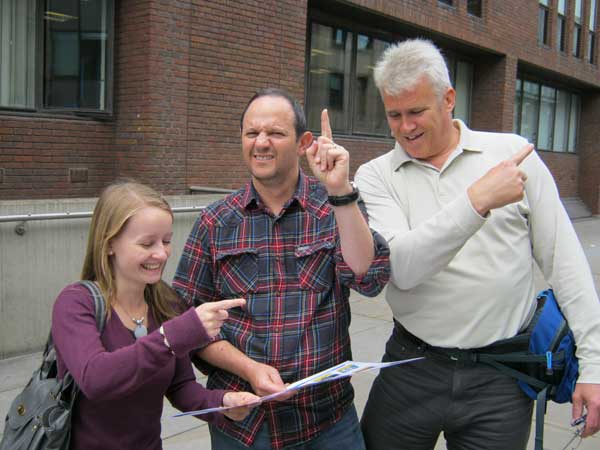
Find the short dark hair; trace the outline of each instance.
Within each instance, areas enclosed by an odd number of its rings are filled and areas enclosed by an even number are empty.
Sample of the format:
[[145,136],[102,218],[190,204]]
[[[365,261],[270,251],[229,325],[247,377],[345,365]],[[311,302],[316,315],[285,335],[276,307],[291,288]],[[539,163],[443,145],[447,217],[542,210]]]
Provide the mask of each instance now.
[[299,102],[286,91],[279,88],[264,88],[257,91],[251,98],[246,105],[242,113],[240,121],[240,130],[243,130],[243,121],[246,113],[251,104],[258,98],[269,96],[272,97],[279,97],[284,99],[291,105],[294,115],[294,126],[297,140],[307,131],[306,118],[302,107]]

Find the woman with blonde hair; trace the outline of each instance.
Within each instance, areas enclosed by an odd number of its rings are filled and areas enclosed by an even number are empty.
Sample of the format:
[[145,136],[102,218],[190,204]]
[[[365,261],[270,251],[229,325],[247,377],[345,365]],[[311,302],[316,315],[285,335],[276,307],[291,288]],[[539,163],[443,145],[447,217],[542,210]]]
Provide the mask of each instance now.
[[[71,449],[122,449],[153,450],[162,448],[160,436],[163,399],[165,395],[175,407],[183,411],[222,406],[236,407],[224,413],[231,419],[242,420],[250,410],[244,406],[259,399],[251,393],[208,390],[196,382],[188,355],[190,351],[210,342],[228,316],[227,309],[244,306],[245,300],[237,299],[205,304],[182,313],[176,294],[161,278],[167,260],[171,253],[173,215],[168,203],[152,188],[129,181],[112,184],[103,191],[93,213],[81,278],[95,282],[105,298],[107,319],[102,334],[97,329],[93,297],[83,284],[75,283],[64,288],[55,302],[52,321],[52,334],[57,354],[59,378],[69,371],[80,389],[72,419]],[[212,413],[201,417],[213,423],[225,420],[222,414]]]

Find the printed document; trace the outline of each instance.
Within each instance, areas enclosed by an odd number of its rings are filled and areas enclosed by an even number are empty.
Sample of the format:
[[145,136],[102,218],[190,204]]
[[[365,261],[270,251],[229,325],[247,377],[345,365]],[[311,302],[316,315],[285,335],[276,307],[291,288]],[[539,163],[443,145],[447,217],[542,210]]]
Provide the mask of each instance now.
[[[342,378],[350,377],[355,374],[365,371],[381,369],[389,367],[412,362],[423,359],[423,357],[415,358],[382,363],[371,363],[352,361],[347,361],[288,385],[285,390],[276,393],[261,397],[258,401],[246,406],[255,406],[261,403],[272,400],[288,392],[297,390],[322,383],[329,382]],[[190,415],[200,415],[208,413],[223,411],[234,408],[221,406],[200,410],[179,413],[171,417],[180,417]]]

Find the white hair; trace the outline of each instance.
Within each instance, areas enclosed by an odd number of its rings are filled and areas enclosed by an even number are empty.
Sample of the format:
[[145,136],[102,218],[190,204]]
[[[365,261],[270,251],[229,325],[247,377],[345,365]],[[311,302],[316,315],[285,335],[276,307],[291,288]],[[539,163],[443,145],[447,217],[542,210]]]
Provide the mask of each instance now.
[[438,95],[442,97],[451,85],[447,65],[440,51],[431,41],[424,39],[409,39],[391,46],[383,53],[374,70],[374,81],[381,94],[396,95],[416,85],[423,77],[427,78]]

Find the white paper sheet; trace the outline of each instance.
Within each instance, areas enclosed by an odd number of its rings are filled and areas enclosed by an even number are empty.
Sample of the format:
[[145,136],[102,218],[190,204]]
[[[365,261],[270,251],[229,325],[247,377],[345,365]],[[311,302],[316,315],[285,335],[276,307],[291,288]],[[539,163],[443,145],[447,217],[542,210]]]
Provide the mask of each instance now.
[[[424,359],[423,357],[408,359],[382,363],[347,361],[288,385],[285,390],[276,393],[261,397],[258,401],[246,406],[256,406],[264,402],[272,400],[286,393],[322,383],[333,381],[341,378],[350,377],[355,374],[365,371],[381,369]],[[224,411],[235,408],[222,406],[199,410],[179,413],[171,417],[180,417],[190,415],[201,415],[207,413]]]

